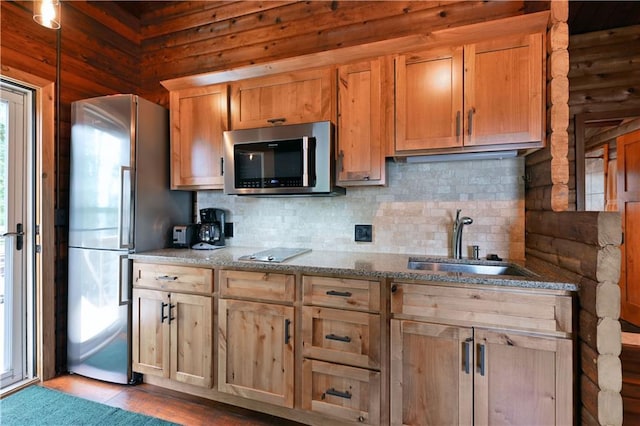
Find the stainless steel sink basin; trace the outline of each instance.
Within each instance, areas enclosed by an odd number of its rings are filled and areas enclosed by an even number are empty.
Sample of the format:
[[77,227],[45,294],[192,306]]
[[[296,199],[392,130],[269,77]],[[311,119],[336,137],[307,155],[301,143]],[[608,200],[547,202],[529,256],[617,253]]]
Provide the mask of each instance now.
[[429,259],[413,258],[409,258],[408,264],[408,268],[414,270],[420,270],[442,272],[450,272],[472,274],[495,275],[518,276],[532,276],[529,272],[523,268],[506,262],[502,263],[492,262],[491,264],[446,262],[446,260],[440,261]]

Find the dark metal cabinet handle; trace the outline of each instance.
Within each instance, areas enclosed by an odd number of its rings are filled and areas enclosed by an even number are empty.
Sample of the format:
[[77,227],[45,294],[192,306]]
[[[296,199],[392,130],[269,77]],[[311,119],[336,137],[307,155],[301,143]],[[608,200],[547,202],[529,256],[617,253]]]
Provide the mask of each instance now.
[[457,111],[456,116],[456,137],[459,137],[461,132],[461,111]]
[[172,311],[176,306],[175,304],[169,304],[169,316],[168,321],[169,319],[169,324],[171,324],[171,321],[175,320],[175,316],[174,318]]
[[470,373],[471,355],[471,350],[473,339],[474,338],[469,338],[464,341],[465,350],[465,354],[464,365],[465,373],[468,374]]
[[347,343],[351,342],[351,338],[348,336],[339,336],[332,333],[325,336],[325,339],[329,340],[333,340]]
[[284,331],[285,335],[284,340],[285,345],[289,344],[291,336],[290,334],[290,330],[291,320],[287,319],[285,319],[284,322]]
[[169,304],[162,302],[161,303],[161,323],[163,323],[165,319],[168,319],[168,316],[165,315],[165,307],[169,306]]
[[480,343],[479,348],[479,365],[480,375],[483,376],[485,375],[485,345]]
[[327,295],[334,296],[349,297],[353,295],[351,294],[353,293],[345,291],[345,292],[330,290],[326,292]]
[[276,118],[268,119],[267,122],[271,124],[283,123],[286,122],[286,118],[282,117],[280,118]]
[[468,135],[471,136],[473,132],[473,117],[476,109],[472,108],[468,111]]

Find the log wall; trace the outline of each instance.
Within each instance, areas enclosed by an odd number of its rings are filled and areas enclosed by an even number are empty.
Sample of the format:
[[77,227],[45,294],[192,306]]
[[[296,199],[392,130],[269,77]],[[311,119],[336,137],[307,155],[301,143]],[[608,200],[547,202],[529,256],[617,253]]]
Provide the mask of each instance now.
[[620,291],[618,285],[620,274],[621,217],[619,213],[609,212],[571,212],[527,211],[526,216],[526,254],[528,262],[537,259],[567,270],[568,279],[579,284],[578,335],[577,354],[579,406],[576,410],[582,425],[621,425],[623,412],[621,392],[622,382],[620,357],[621,347],[621,332],[619,320],[620,308]]
[[[56,372],[66,372],[67,252],[68,229],[67,224],[69,173],[70,102],[85,98],[118,93],[135,93],[140,83],[138,21],[111,4],[106,2],[99,7],[83,1],[62,2],[62,28],[59,32],[60,38],[60,89],[59,106],[55,113],[60,122],[57,127],[55,147],[42,147],[46,149],[55,149],[56,163],[55,207],[57,211],[55,234],[55,282],[44,282],[44,286],[55,287],[56,301]],[[57,45],[58,32],[40,26],[32,20],[32,1],[4,1],[0,1],[0,73],[9,69],[20,70],[50,81],[56,81],[58,52]]]
[[[567,156],[569,167],[568,188],[568,203],[567,210],[576,210],[576,158],[574,124],[575,114],[626,111],[640,108],[640,25],[571,36],[569,40],[569,96],[568,149]],[[527,194],[527,208],[552,210],[550,203],[551,197],[551,152],[549,148],[527,157],[527,171],[531,177],[532,189]],[[549,200],[548,204],[542,200]]]
[[547,36],[547,123],[546,147],[526,157],[525,165],[526,171],[525,178],[527,187],[525,202],[526,210],[541,210],[564,211],[568,209],[569,203],[569,147],[567,129],[569,125],[568,86],[569,56],[568,47],[569,43],[568,14],[568,1],[553,1],[551,5],[551,13]]

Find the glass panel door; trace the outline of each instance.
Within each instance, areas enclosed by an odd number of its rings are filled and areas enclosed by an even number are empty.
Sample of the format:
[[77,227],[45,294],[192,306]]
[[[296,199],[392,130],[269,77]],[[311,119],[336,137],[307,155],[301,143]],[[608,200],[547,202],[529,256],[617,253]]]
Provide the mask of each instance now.
[[31,368],[28,362],[28,354],[29,334],[27,330],[27,315],[30,311],[27,306],[28,296],[25,234],[28,223],[26,216],[28,196],[27,164],[29,151],[27,142],[31,133],[29,126],[30,102],[30,92],[23,90],[10,88],[3,83],[0,92],[0,317],[1,321],[0,330],[0,390],[29,377]]

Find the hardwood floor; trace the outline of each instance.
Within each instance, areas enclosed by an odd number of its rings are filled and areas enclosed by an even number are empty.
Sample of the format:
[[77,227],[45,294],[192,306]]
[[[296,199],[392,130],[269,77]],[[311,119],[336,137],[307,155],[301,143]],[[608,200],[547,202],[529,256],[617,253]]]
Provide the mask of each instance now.
[[120,385],[95,380],[76,375],[64,375],[42,383],[42,386],[60,391],[89,400],[135,412],[159,418],[186,426],[197,425],[220,425],[225,426],[264,425],[298,425],[298,423],[279,418],[208,400],[201,398],[170,391],[151,385],[143,384],[135,386]]

